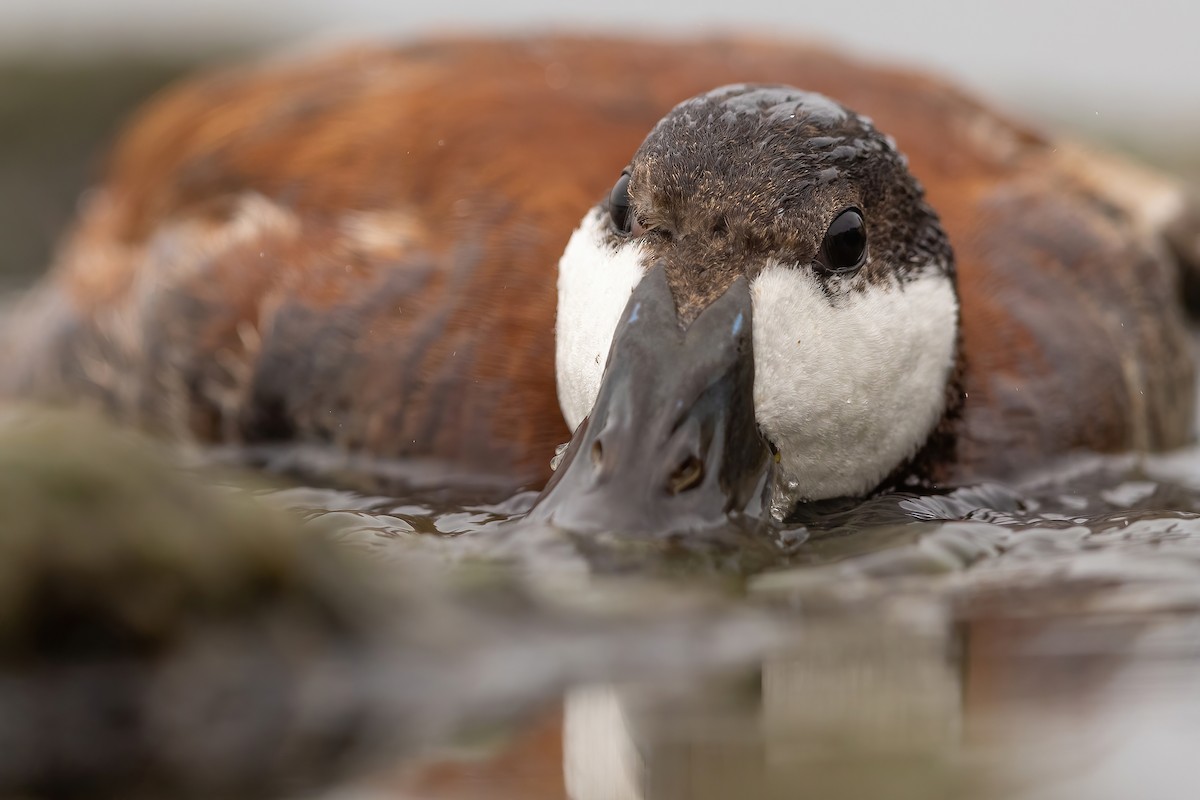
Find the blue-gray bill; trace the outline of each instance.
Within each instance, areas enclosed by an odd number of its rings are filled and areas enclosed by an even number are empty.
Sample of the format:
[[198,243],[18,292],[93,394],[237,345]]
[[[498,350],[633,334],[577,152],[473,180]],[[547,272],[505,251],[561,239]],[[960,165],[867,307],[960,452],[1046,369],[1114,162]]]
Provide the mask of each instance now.
[[554,475],[528,516],[577,533],[604,532],[673,536],[721,528],[732,520],[760,519],[765,515],[763,498],[772,459],[755,421],[753,395],[752,306],[747,280],[739,278],[684,330],[662,267],[652,269],[633,292],[616,331],[601,386],[592,412],[576,431]]

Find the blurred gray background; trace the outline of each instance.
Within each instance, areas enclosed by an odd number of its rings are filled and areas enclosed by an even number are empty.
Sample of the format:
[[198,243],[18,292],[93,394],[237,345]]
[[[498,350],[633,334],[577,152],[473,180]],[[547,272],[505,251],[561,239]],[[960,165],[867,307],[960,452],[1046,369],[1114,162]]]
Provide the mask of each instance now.
[[1048,127],[1083,132],[1193,179],[1200,178],[1200,4],[1184,0],[995,2],[851,0],[782,3],[778,0],[744,0],[721,4],[661,0],[655,3],[600,2],[572,5],[534,0],[419,4],[377,0],[0,0],[0,286],[24,283],[45,264],[56,235],[69,220],[75,197],[97,171],[100,154],[128,109],[165,82],[203,62],[236,58],[264,49],[315,47],[360,38],[403,40],[425,33],[468,29],[506,31],[555,30],[676,36],[727,29],[826,40],[869,58],[926,67],[951,76],[1002,105]]

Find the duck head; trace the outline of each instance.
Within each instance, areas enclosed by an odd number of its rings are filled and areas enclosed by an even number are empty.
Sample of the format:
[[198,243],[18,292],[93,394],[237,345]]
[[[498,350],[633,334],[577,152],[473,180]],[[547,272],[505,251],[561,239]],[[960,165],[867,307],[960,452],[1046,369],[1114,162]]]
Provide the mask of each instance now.
[[682,532],[721,523],[731,513],[787,516],[800,502],[868,494],[912,467],[953,404],[960,322],[953,259],[947,238],[897,148],[869,121],[823,96],[783,86],[737,85],[717,89],[679,104],[649,134],[605,199],[588,213],[565,250],[559,266],[556,359],[558,399],[574,437],[533,515],[576,530],[611,529]]

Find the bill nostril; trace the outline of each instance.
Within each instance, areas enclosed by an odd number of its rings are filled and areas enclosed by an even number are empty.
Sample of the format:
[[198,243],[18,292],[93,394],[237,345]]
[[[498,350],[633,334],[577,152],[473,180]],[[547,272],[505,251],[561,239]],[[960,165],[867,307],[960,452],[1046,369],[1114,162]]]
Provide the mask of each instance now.
[[687,455],[670,475],[667,482],[667,488],[671,494],[680,494],[696,487],[702,482],[704,475],[704,464],[696,455]]
[[598,468],[602,466],[604,455],[604,448],[599,440],[595,440],[592,444],[590,449],[590,453],[593,464]]

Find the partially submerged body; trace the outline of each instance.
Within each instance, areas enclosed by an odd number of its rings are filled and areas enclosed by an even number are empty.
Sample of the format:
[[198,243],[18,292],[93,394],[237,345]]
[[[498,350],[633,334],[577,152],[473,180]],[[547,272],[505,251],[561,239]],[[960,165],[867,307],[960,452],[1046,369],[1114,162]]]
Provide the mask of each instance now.
[[165,94],[141,113],[118,144],[103,184],[91,194],[46,283],[35,290],[11,334],[1,383],[10,391],[54,401],[85,402],[171,438],[238,443],[302,442],[388,458],[417,459],[527,487],[545,482],[554,447],[570,436],[555,388],[556,265],[572,232],[613,183],[649,131],[679,100],[733,81],[787,83],[837,99],[893,138],[950,240],[956,263],[960,358],[920,474],[936,484],[1005,476],[1074,451],[1155,450],[1182,444],[1191,436],[1194,368],[1183,321],[1177,263],[1160,234],[1186,213],[1182,192],[1172,182],[1122,162],[1049,140],[1000,116],[942,82],[909,72],[870,66],[812,47],[733,39],[679,44],[553,38],[435,42],[392,50],[357,50],[316,60],[277,63],[202,76]]

